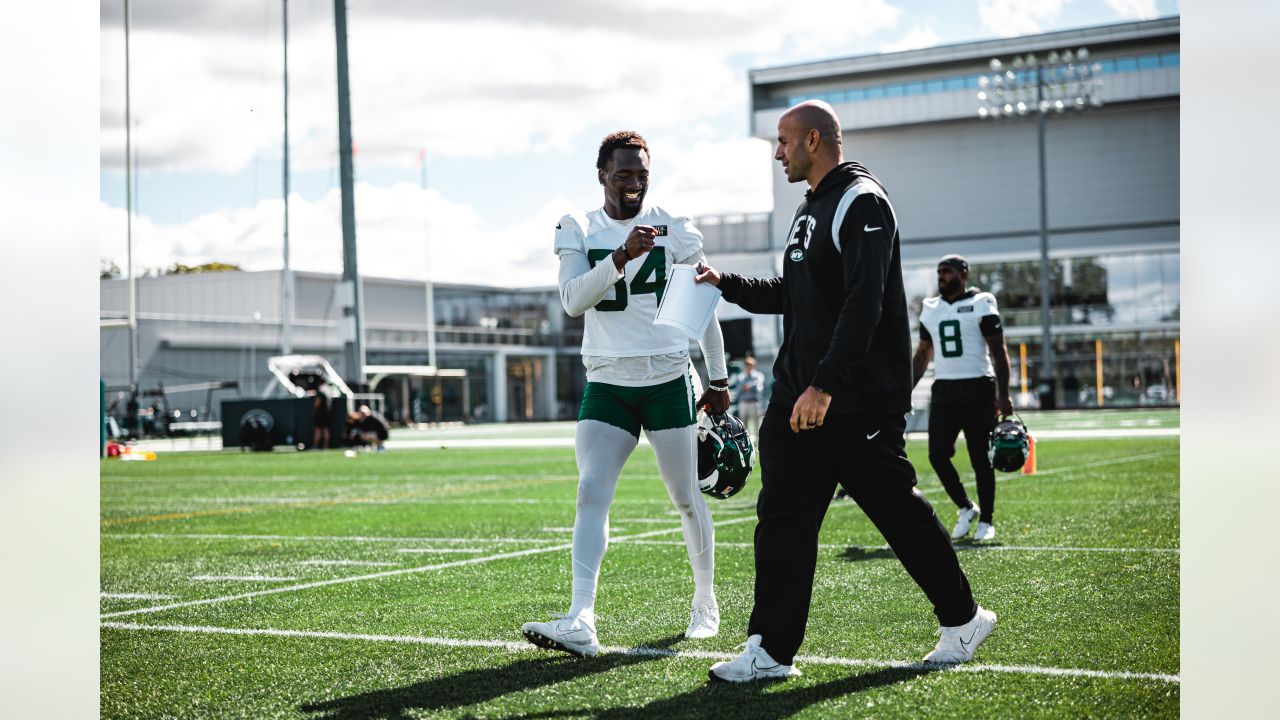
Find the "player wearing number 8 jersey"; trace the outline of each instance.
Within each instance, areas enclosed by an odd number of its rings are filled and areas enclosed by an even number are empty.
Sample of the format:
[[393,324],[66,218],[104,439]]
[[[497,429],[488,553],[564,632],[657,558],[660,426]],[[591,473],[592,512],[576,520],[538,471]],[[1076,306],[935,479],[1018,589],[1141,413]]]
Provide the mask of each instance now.
[[[918,383],[933,357],[935,372],[929,421],[929,461],[959,512],[952,534],[953,539],[966,536],[974,519],[978,520],[975,540],[991,540],[995,535],[993,516],[996,479],[987,454],[989,435],[998,416],[1013,413],[1009,393],[1009,362],[995,296],[967,286],[969,265],[960,255],[948,255],[939,262],[937,273],[940,296],[924,299],[919,324],[920,340],[913,357],[913,380]],[[976,478],[978,505],[971,503],[951,459],[955,452],[955,442],[961,430],[965,434],[967,450]]]
[[637,443],[642,428],[652,447],[669,497],[679,514],[695,586],[687,638],[707,638],[718,633],[719,613],[714,592],[714,536],[709,512],[697,485],[696,409],[704,406],[712,413],[724,413],[730,405],[722,336],[718,322],[711,322],[701,342],[711,387],[695,401],[687,337],[681,330],[653,324],[673,264],[702,263],[702,237],[690,220],[644,204],[649,182],[649,150],[642,136],[626,130],[604,138],[597,159],[598,178],[604,189],[604,206],[588,213],[564,216],[556,227],[554,250],[560,261],[559,282],[563,305],[571,316],[585,315],[582,350],[587,380],[575,433],[575,451],[579,472],[572,554],[572,597],[569,612],[554,621],[525,623],[522,633],[535,644],[584,656],[599,652],[594,609],[599,571],[608,541],[608,515],[621,469]]

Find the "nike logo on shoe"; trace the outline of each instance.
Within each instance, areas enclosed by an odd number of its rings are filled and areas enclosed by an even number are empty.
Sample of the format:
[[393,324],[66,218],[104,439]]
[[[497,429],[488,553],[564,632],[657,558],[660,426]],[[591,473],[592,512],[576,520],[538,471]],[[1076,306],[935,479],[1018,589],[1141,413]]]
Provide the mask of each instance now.
[[757,660],[753,658],[751,667],[754,675],[758,671],[771,671],[775,670],[781,666],[781,664],[776,664],[766,667],[762,667],[757,664]]
[[968,652],[968,646],[976,635],[978,629],[979,628],[975,627],[973,632],[970,637],[968,641],[960,637],[960,642],[967,654]]
[[882,229],[882,227],[872,227],[868,225],[864,225],[864,232],[869,232],[878,231]]
[[878,430],[873,433],[867,435],[866,438],[867,440],[871,440],[875,438],[880,432],[880,430]]

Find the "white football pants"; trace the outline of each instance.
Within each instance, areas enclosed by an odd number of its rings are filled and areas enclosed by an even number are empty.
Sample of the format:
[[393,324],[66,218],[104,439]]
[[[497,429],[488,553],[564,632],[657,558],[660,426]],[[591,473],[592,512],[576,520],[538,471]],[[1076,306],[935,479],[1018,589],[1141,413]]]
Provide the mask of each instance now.
[[[626,431],[603,422],[588,419],[577,422],[575,434],[575,453],[580,474],[572,547],[573,598],[570,615],[586,610],[593,612],[601,562],[608,543],[608,516],[620,473],[639,440]],[[685,543],[695,582],[694,604],[714,604],[714,532],[709,511],[698,487],[696,473],[696,424],[689,427],[645,432],[657,458],[658,467],[670,499],[680,516]]]

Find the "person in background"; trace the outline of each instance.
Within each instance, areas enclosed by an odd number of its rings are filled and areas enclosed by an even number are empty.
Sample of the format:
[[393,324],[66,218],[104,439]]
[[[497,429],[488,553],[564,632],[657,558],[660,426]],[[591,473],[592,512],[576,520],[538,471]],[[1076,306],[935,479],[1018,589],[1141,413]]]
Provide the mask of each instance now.
[[751,354],[744,357],[744,371],[737,377],[735,391],[739,417],[747,427],[749,433],[754,433],[758,428],[763,411],[764,375],[758,370],[755,358]]
[[314,427],[312,449],[328,449],[330,445],[330,427],[332,423],[332,418],[329,395],[317,389],[307,391],[313,402],[313,421]]
[[[934,369],[928,432],[928,458],[958,513],[951,537],[956,540],[967,535],[975,518],[979,521],[973,539],[984,542],[996,538],[993,516],[996,487],[995,474],[988,456],[989,436],[999,417],[1013,415],[1009,386],[1010,364],[996,299],[992,294],[968,285],[969,266],[964,257],[952,254],[941,258],[937,267],[938,296],[924,299],[919,321],[919,342],[912,359],[913,387],[921,380],[932,358]],[[964,431],[967,451],[975,475],[978,503],[971,502],[952,460],[959,432]]]

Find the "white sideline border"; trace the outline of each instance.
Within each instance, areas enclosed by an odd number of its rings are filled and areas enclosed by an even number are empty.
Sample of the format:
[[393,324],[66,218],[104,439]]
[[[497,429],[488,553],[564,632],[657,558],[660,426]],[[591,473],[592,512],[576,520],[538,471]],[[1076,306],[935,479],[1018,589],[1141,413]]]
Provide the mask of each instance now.
[[[102,628],[141,631],[288,637],[432,645],[449,647],[498,649],[513,652],[544,652],[530,644],[504,641],[367,634],[258,628],[232,628],[178,625],[152,625],[109,621],[101,623]],[[933,665],[917,662],[802,655],[795,658],[797,664],[831,665],[854,667],[881,667],[949,672],[991,672],[1059,677],[1084,677],[1100,679],[1143,680],[1180,684],[1180,675],[1022,665],[988,664]],[[734,659],[734,654],[703,651],[672,650],[659,648],[602,646],[603,653],[684,659],[729,660]]]
[[[447,543],[499,544],[538,543],[544,544],[556,541],[545,538],[449,538],[443,537],[429,538],[360,537],[327,536],[321,537],[244,535],[226,534],[123,534],[113,533],[103,537],[126,537],[132,539],[195,539],[244,540],[267,539],[340,541],[363,542],[401,542],[417,540],[426,542]],[[981,550],[1004,551],[1048,552],[1150,553],[1181,553],[1181,548],[1100,547],[1092,546],[1024,546],[972,544],[954,545],[956,551]],[[411,554],[482,552],[482,549],[428,548],[397,548],[397,552]],[[838,549],[853,548],[865,550],[890,550],[888,545],[857,545],[846,543],[819,543],[819,549]],[[653,546],[685,546],[682,540],[627,540],[627,544]],[[716,548],[735,548],[750,549],[754,547],[753,543],[716,541]],[[323,561],[328,565],[348,561]],[[321,561],[303,561],[317,564]],[[364,561],[349,561],[353,564]]]
[[[956,552],[971,551],[1056,552],[1128,553],[1180,554],[1180,548],[1129,548],[1070,546],[1015,546],[976,544],[953,545]],[[889,545],[859,545],[843,543],[821,543],[817,546],[822,550],[840,549],[853,549],[869,551],[891,550]],[[641,540],[632,540],[628,544],[655,546],[684,546],[683,541]],[[716,541],[715,548],[753,549],[755,544],[746,542],[722,542]]]
[[514,537],[476,538],[437,537],[353,536],[306,536],[262,534],[192,533],[112,533],[99,533],[102,539],[182,539],[251,540],[270,540],[371,543],[376,542],[399,543],[460,543],[517,544],[550,544],[558,541],[551,538]]

